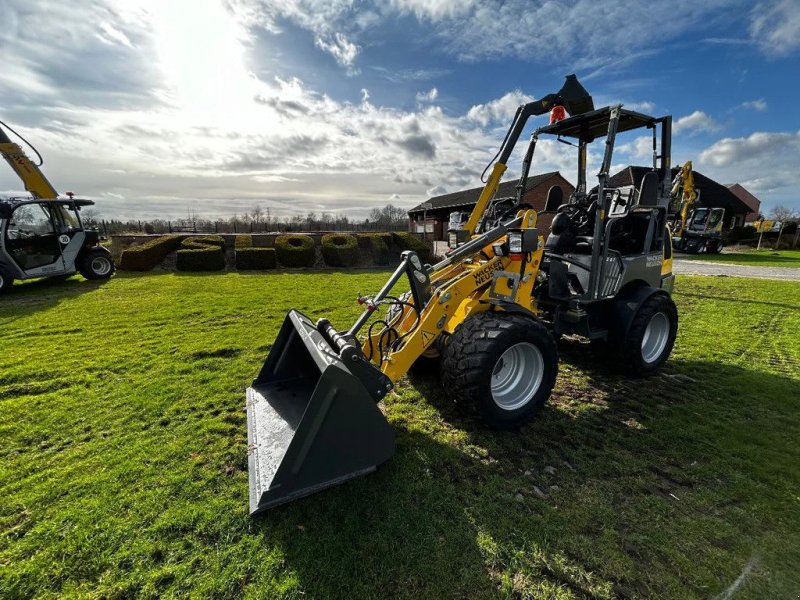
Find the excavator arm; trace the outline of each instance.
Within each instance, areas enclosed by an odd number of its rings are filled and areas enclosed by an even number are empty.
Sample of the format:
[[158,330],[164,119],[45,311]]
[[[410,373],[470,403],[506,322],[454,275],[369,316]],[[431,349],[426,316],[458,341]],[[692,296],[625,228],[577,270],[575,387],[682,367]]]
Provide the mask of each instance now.
[[698,200],[699,194],[694,184],[692,161],[687,161],[683,166],[675,178],[671,191],[672,200],[677,203],[677,207],[673,224],[673,228],[672,235],[679,238],[685,230],[688,218],[691,211]]
[[30,160],[19,145],[13,142],[7,135],[2,126],[0,126],[0,153],[24,184],[25,188],[35,199],[46,200],[55,200],[59,195],[35,163]]
[[467,231],[469,236],[473,235],[489,203],[495,194],[501,178],[507,167],[507,163],[530,117],[545,114],[557,106],[563,106],[568,114],[572,116],[593,110],[594,106],[592,97],[579,82],[573,73],[567,76],[564,84],[558,92],[549,94],[538,100],[519,106],[509,129],[498,153],[496,162],[475,207],[463,227]]

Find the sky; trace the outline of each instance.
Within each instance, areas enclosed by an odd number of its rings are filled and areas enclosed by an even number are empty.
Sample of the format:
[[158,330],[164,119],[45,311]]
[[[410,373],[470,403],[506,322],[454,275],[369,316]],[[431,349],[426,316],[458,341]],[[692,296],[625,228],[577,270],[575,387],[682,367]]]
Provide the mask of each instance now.
[[[614,103],[655,115],[674,115],[673,165],[692,159],[696,170],[722,183],[738,182],[760,198],[765,213],[778,204],[800,209],[800,14],[799,0],[674,0],[670,1],[436,0],[0,0],[0,118],[23,134],[44,155],[43,171],[57,190],[96,200],[98,214],[107,218],[183,218],[190,212],[209,219],[245,214],[257,206],[277,217],[326,212],[360,218],[389,202],[407,209],[434,195],[480,185],[480,173],[496,151],[518,105],[560,89],[566,75],[575,72],[598,106]],[[548,139],[538,144],[531,172],[558,170],[574,183],[575,149]],[[639,132],[620,135],[612,167],[650,163],[650,140]],[[0,169],[0,194],[20,194],[21,185],[9,168]],[[601,142],[590,149],[590,182],[600,164]],[[505,178],[518,177],[522,142]],[[522,141],[548,117],[531,119]]]

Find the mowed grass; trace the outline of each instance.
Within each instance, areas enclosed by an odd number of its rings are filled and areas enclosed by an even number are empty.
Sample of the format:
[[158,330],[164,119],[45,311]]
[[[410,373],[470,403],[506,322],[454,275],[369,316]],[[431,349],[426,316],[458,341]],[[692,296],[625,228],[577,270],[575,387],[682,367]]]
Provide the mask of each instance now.
[[676,258],[701,261],[754,266],[800,268],[800,250],[785,250],[777,251],[768,249],[745,251],[730,251],[726,249],[720,254],[677,254]]
[[562,368],[553,397],[537,421],[515,433],[483,429],[472,412],[445,401],[436,380],[403,380],[384,405],[397,436],[397,455],[377,473],[268,512],[263,518],[249,519],[244,390],[261,366],[288,308],[294,307],[344,327],[356,316],[355,294],[378,290],[387,273],[320,274],[120,275],[103,285],[78,279],[20,285],[0,300],[0,598],[273,598],[724,598],[734,584],[737,598],[796,598],[800,577],[800,283],[724,278],[680,277],[675,296],[682,319],[676,348],[663,373],[646,381],[628,381],[576,339],[561,342]]

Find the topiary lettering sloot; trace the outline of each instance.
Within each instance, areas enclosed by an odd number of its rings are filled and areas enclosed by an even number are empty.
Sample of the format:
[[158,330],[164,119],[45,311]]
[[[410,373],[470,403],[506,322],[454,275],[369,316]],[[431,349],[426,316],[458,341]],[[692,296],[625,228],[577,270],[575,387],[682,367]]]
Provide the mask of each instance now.
[[236,269],[241,270],[257,270],[274,269],[276,266],[276,252],[274,248],[254,247],[252,241],[252,235],[237,235],[235,242]]
[[355,236],[346,234],[337,234],[331,233],[323,236],[321,241],[322,255],[325,262],[328,266],[339,267],[349,267],[357,264],[359,256],[359,251],[358,242]]
[[291,268],[310,267],[314,266],[316,259],[316,254],[314,240],[310,236],[297,234],[279,236],[275,242],[275,248],[278,262],[283,266]]
[[224,240],[221,236],[192,236],[185,239],[181,244],[181,248],[177,253],[177,261],[176,266],[179,271],[217,271],[225,269]]

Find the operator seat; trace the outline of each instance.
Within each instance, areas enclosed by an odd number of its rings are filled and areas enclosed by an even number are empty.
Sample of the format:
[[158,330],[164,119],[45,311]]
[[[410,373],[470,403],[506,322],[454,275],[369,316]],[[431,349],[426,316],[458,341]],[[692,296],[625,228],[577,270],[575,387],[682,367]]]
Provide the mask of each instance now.
[[649,171],[644,175],[640,186],[637,200],[639,206],[646,207],[658,207],[658,186],[659,182],[657,173],[653,171]]
[[571,219],[565,212],[559,212],[553,219],[551,226],[551,231],[546,240],[544,248],[546,252],[562,255],[574,251],[576,246],[576,236],[573,230]]

